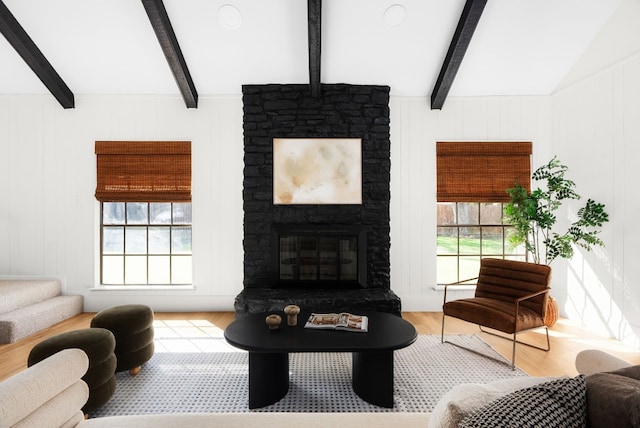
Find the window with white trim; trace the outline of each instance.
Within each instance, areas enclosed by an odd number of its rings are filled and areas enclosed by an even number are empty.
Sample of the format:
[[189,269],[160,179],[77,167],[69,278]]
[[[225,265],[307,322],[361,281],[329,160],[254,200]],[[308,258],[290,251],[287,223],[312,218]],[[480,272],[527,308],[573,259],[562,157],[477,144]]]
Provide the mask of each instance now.
[[513,249],[508,241],[509,234],[513,227],[503,222],[503,203],[477,202],[442,202],[437,204],[437,284],[446,284],[464,280],[478,276],[481,258],[488,257],[516,260],[526,260],[526,252],[523,245]]
[[508,238],[513,227],[504,223],[503,216],[504,203],[510,201],[506,189],[515,187],[516,183],[530,189],[530,168],[532,148],[532,142],[437,142],[436,148],[437,170],[437,284],[443,284],[466,280],[478,276],[481,258],[490,257],[517,260],[527,260],[525,247],[511,248]]
[[105,285],[176,285],[192,283],[192,252],[191,203],[106,202],[102,204],[101,267],[101,283]]
[[192,283],[192,216],[191,193],[191,142],[144,142],[96,141],[97,169],[96,198],[101,202],[100,231],[100,282],[104,285],[183,285]]

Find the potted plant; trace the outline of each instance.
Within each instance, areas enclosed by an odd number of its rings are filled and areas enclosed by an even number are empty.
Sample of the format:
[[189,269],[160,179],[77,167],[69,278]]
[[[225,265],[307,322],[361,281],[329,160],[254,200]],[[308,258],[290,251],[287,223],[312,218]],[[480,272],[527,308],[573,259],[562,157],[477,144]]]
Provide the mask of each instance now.
[[[510,202],[505,205],[504,214],[506,222],[514,226],[513,231],[508,238],[510,243],[515,246],[524,244],[534,263],[550,264],[556,257],[571,259],[574,253],[574,244],[590,251],[593,246],[602,246],[605,244],[598,236],[603,224],[608,221],[608,215],[605,210],[605,205],[590,199],[577,211],[577,219],[562,233],[554,229],[558,220],[556,212],[566,200],[578,200],[582,198],[574,189],[576,183],[564,177],[569,167],[561,163],[555,156],[552,160],[535,171],[532,176],[532,180],[545,182],[546,189],[537,188],[529,194],[523,186],[516,183],[515,187],[506,190],[510,197]],[[550,309],[556,314],[552,317],[557,318],[557,306]],[[554,318],[547,323],[548,327],[556,322]],[[556,304],[551,297],[551,305]]]

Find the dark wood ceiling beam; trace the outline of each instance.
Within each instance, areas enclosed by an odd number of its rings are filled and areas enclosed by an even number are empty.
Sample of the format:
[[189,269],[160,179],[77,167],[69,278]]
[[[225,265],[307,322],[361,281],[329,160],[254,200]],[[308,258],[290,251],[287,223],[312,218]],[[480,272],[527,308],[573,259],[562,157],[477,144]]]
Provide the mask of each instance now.
[[3,1],[0,0],[0,31],[17,52],[42,82],[51,93],[64,108],[74,108],[74,95],[63,80],[20,24],[6,6]]
[[197,108],[198,96],[197,92],[181,50],[162,0],[141,0],[160,44],[167,61],[187,107],[188,108]]
[[452,85],[482,14],[488,0],[467,0],[456,29],[431,96],[431,109],[441,109]]
[[320,94],[321,80],[321,26],[322,0],[308,0],[308,44],[309,66],[310,91],[312,97],[318,97]]

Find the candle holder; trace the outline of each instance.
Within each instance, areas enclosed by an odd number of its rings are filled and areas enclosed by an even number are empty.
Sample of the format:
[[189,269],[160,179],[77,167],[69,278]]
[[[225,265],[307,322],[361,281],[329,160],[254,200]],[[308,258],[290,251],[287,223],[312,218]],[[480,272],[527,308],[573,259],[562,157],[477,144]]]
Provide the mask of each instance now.
[[265,321],[268,326],[269,330],[278,330],[282,321],[282,317],[276,314],[271,314],[266,317]]
[[300,307],[296,305],[289,305],[284,308],[284,311],[287,316],[287,322],[288,326],[296,326],[297,324],[297,317],[300,312]]

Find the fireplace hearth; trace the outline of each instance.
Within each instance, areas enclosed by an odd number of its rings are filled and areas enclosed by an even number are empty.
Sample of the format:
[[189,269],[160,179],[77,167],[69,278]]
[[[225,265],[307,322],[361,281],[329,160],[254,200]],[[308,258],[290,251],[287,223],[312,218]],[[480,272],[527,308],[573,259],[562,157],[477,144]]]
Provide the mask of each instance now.
[[374,311],[390,313],[401,316],[401,303],[399,297],[390,290],[374,289],[343,289],[338,291],[334,289],[288,288],[263,288],[261,289],[245,289],[235,298],[235,306],[236,316],[240,317],[252,313],[283,313],[284,307],[290,304],[298,305],[304,313],[313,312],[327,313],[336,312],[370,312]]

